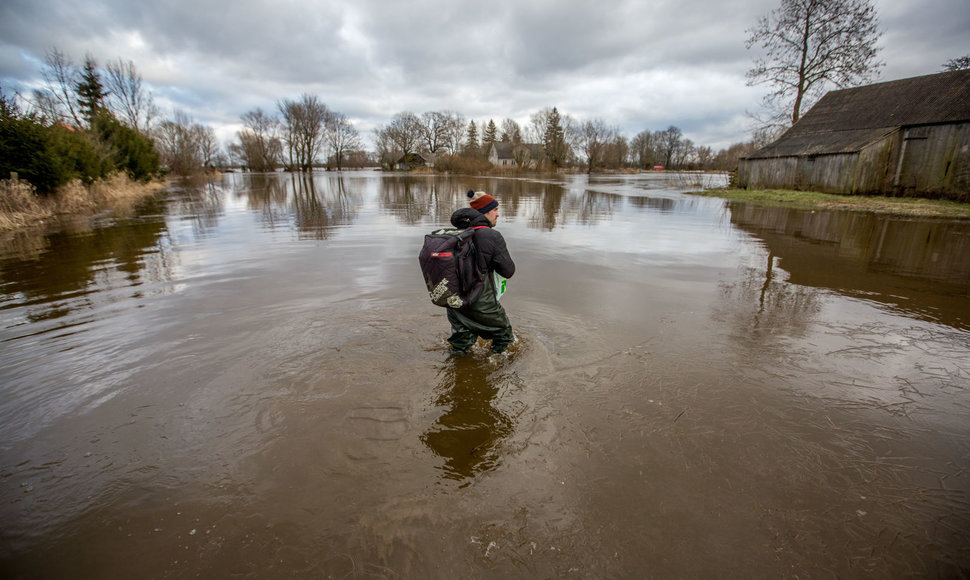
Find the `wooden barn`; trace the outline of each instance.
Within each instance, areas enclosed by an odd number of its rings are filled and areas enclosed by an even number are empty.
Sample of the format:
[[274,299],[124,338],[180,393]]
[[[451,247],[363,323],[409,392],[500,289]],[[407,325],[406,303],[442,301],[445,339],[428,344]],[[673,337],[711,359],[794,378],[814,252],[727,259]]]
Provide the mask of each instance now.
[[776,141],[741,160],[737,176],[738,186],[751,189],[781,188],[819,191],[829,193],[921,196],[970,202],[970,69],[912,78],[829,92],[790,129]]

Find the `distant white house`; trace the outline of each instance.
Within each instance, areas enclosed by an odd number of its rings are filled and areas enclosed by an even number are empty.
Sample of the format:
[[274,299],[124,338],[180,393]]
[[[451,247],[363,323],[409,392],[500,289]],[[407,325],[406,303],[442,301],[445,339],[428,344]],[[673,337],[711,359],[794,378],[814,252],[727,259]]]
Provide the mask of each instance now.
[[510,168],[519,167],[536,168],[542,161],[544,157],[544,147],[540,144],[513,144],[509,142],[495,142],[489,147],[488,160],[493,166]]

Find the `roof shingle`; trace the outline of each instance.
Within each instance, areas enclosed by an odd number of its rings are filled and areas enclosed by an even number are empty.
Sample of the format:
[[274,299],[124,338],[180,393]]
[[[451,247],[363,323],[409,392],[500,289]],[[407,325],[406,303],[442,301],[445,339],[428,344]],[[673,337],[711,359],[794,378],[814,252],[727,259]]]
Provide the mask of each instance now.
[[855,152],[901,127],[970,121],[970,69],[911,78],[828,92],[790,129],[775,142],[750,155],[748,159]]

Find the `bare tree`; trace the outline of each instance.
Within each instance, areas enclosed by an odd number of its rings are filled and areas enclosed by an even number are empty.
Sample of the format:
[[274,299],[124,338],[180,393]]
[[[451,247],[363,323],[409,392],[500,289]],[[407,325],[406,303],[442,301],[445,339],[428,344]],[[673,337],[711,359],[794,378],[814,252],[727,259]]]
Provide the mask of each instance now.
[[421,142],[422,134],[422,124],[420,118],[412,112],[402,112],[395,115],[389,125],[381,129],[380,139],[387,146],[392,147],[395,153],[399,153],[407,163],[412,154],[417,152]]
[[283,142],[287,148],[290,167],[305,171],[311,171],[313,165],[325,142],[325,132],[327,120],[331,113],[328,107],[315,96],[304,93],[299,101],[284,100],[279,102],[278,106],[283,119]]
[[522,138],[521,129],[518,123],[514,120],[510,118],[507,118],[502,121],[501,128],[501,134],[500,141],[507,142],[517,145],[522,143]]
[[177,111],[172,119],[161,122],[155,133],[156,146],[163,164],[167,166],[170,172],[177,175],[189,175],[197,172],[202,168],[201,148],[200,143],[201,131],[195,128],[189,116],[183,112]]
[[779,138],[788,128],[769,125],[756,128],[752,134],[752,140],[751,142],[755,149],[759,149],[766,146]]
[[769,106],[792,99],[790,122],[797,123],[807,99],[820,96],[829,83],[841,88],[867,82],[877,75],[882,63],[877,60],[879,33],[876,11],[870,0],[782,0],[779,8],[760,18],[755,26],[748,30],[747,48],[757,45],[765,50],[765,55],[755,59],[754,67],[747,72],[749,85],[766,84],[773,86],[775,90],[765,98]]
[[672,166],[682,169],[689,169],[697,162],[697,152],[695,144],[689,138],[682,138],[679,143],[674,152],[674,156],[671,163]]
[[438,112],[426,112],[421,115],[420,120],[421,123],[420,128],[423,148],[433,155],[437,154],[439,150],[444,147],[447,140],[448,119],[445,114]]
[[195,138],[198,144],[200,158],[202,167],[206,169],[210,169],[215,166],[216,161],[220,154],[220,147],[214,129],[208,126],[204,126],[200,124],[195,124],[191,127],[195,134]]
[[970,54],[949,60],[943,65],[943,71],[953,71],[970,69]]
[[550,119],[553,108],[546,108],[537,112],[530,116],[530,121],[528,129],[528,138],[529,142],[538,143],[543,143],[549,127]]
[[244,128],[238,132],[239,144],[241,148],[241,154],[245,164],[252,171],[271,171],[276,168],[282,156],[282,147],[278,133],[279,129],[279,120],[258,108],[245,114],[241,118],[244,124]]
[[29,106],[36,110],[40,117],[51,123],[62,122],[66,120],[62,114],[62,110],[53,92],[43,89],[34,89],[32,96],[28,101]]
[[754,142],[746,142],[742,143],[735,143],[725,149],[720,150],[714,157],[712,163],[712,168],[717,170],[728,171],[736,170],[739,164],[740,157],[748,155],[753,152],[758,148]]
[[45,89],[35,92],[35,104],[44,116],[48,117],[53,122],[66,122],[78,127],[82,126],[81,113],[75,88],[80,78],[81,71],[66,55],[54,47],[47,52],[45,59],[45,68],[42,73],[45,83]]
[[630,145],[628,140],[623,136],[619,134],[618,130],[614,130],[612,137],[606,144],[604,149],[603,160],[604,165],[608,168],[617,169],[627,166],[630,156]]
[[441,113],[445,116],[445,128],[444,132],[445,146],[453,155],[459,153],[462,149],[465,137],[466,121],[465,117],[461,114],[453,111],[446,111]]
[[331,112],[328,116],[326,123],[326,137],[332,157],[338,171],[342,169],[345,158],[352,152],[361,150],[364,146],[357,130],[343,113]]
[[648,168],[654,166],[657,159],[655,134],[648,130],[644,130],[636,135],[630,144],[632,157],[638,168]]
[[386,126],[381,125],[374,128],[374,135],[375,153],[379,164],[385,169],[390,168],[394,160],[395,147],[388,130]]
[[132,61],[119,58],[108,64],[106,70],[105,86],[108,91],[108,106],[121,121],[142,134],[150,133],[152,123],[158,114],[158,108],[155,104],[151,93],[145,87],[141,76],[137,71]]
[[695,150],[696,160],[700,169],[712,169],[714,164],[714,153],[711,147],[707,146],[698,146]]
[[605,149],[607,145],[617,133],[617,129],[609,128],[602,119],[597,118],[580,123],[577,127],[574,139],[577,149],[586,159],[587,173],[591,174],[596,165],[602,163]]
[[667,129],[656,133],[655,137],[655,141],[662,160],[665,167],[672,167],[680,152],[683,147],[683,134],[681,130],[675,126],[671,126]]

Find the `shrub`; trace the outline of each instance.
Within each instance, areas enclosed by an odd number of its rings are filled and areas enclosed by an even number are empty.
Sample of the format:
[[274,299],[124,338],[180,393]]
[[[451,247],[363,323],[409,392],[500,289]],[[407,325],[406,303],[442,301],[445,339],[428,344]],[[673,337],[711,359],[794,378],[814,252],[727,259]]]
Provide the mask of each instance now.
[[125,126],[107,113],[103,113],[94,120],[91,132],[57,124],[49,127],[34,115],[23,115],[5,99],[0,105],[0,180],[15,172],[19,178],[32,184],[39,194],[46,195],[76,179],[88,185],[118,170],[124,171],[133,179],[146,182],[159,172],[159,157],[150,139]]
[[114,170],[114,164],[111,159],[109,150],[90,133],[60,125],[56,125],[50,128],[51,134],[51,152],[58,180],[57,186],[63,185],[74,179],[80,179],[86,186],[109,175]]
[[34,185],[39,193],[47,194],[63,182],[58,175],[57,164],[51,153],[51,143],[49,129],[38,122],[31,116],[19,116],[5,108],[0,115],[0,178],[6,178],[12,173]]
[[110,115],[102,114],[96,118],[92,127],[102,144],[107,148],[109,156],[115,168],[125,171],[132,179],[145,182],[149,180],[158,173],[160,164],[159,155],[155,150],[153,141],[131,128],[126,126]]
[[435,169],[442,172],[464,174],[482,174],[487,172],[492,168],[492,164],[487,160],[477,157],[469,157],[458,155],[453,155],[447,156],[443,155],[438,157],[435,163]]

